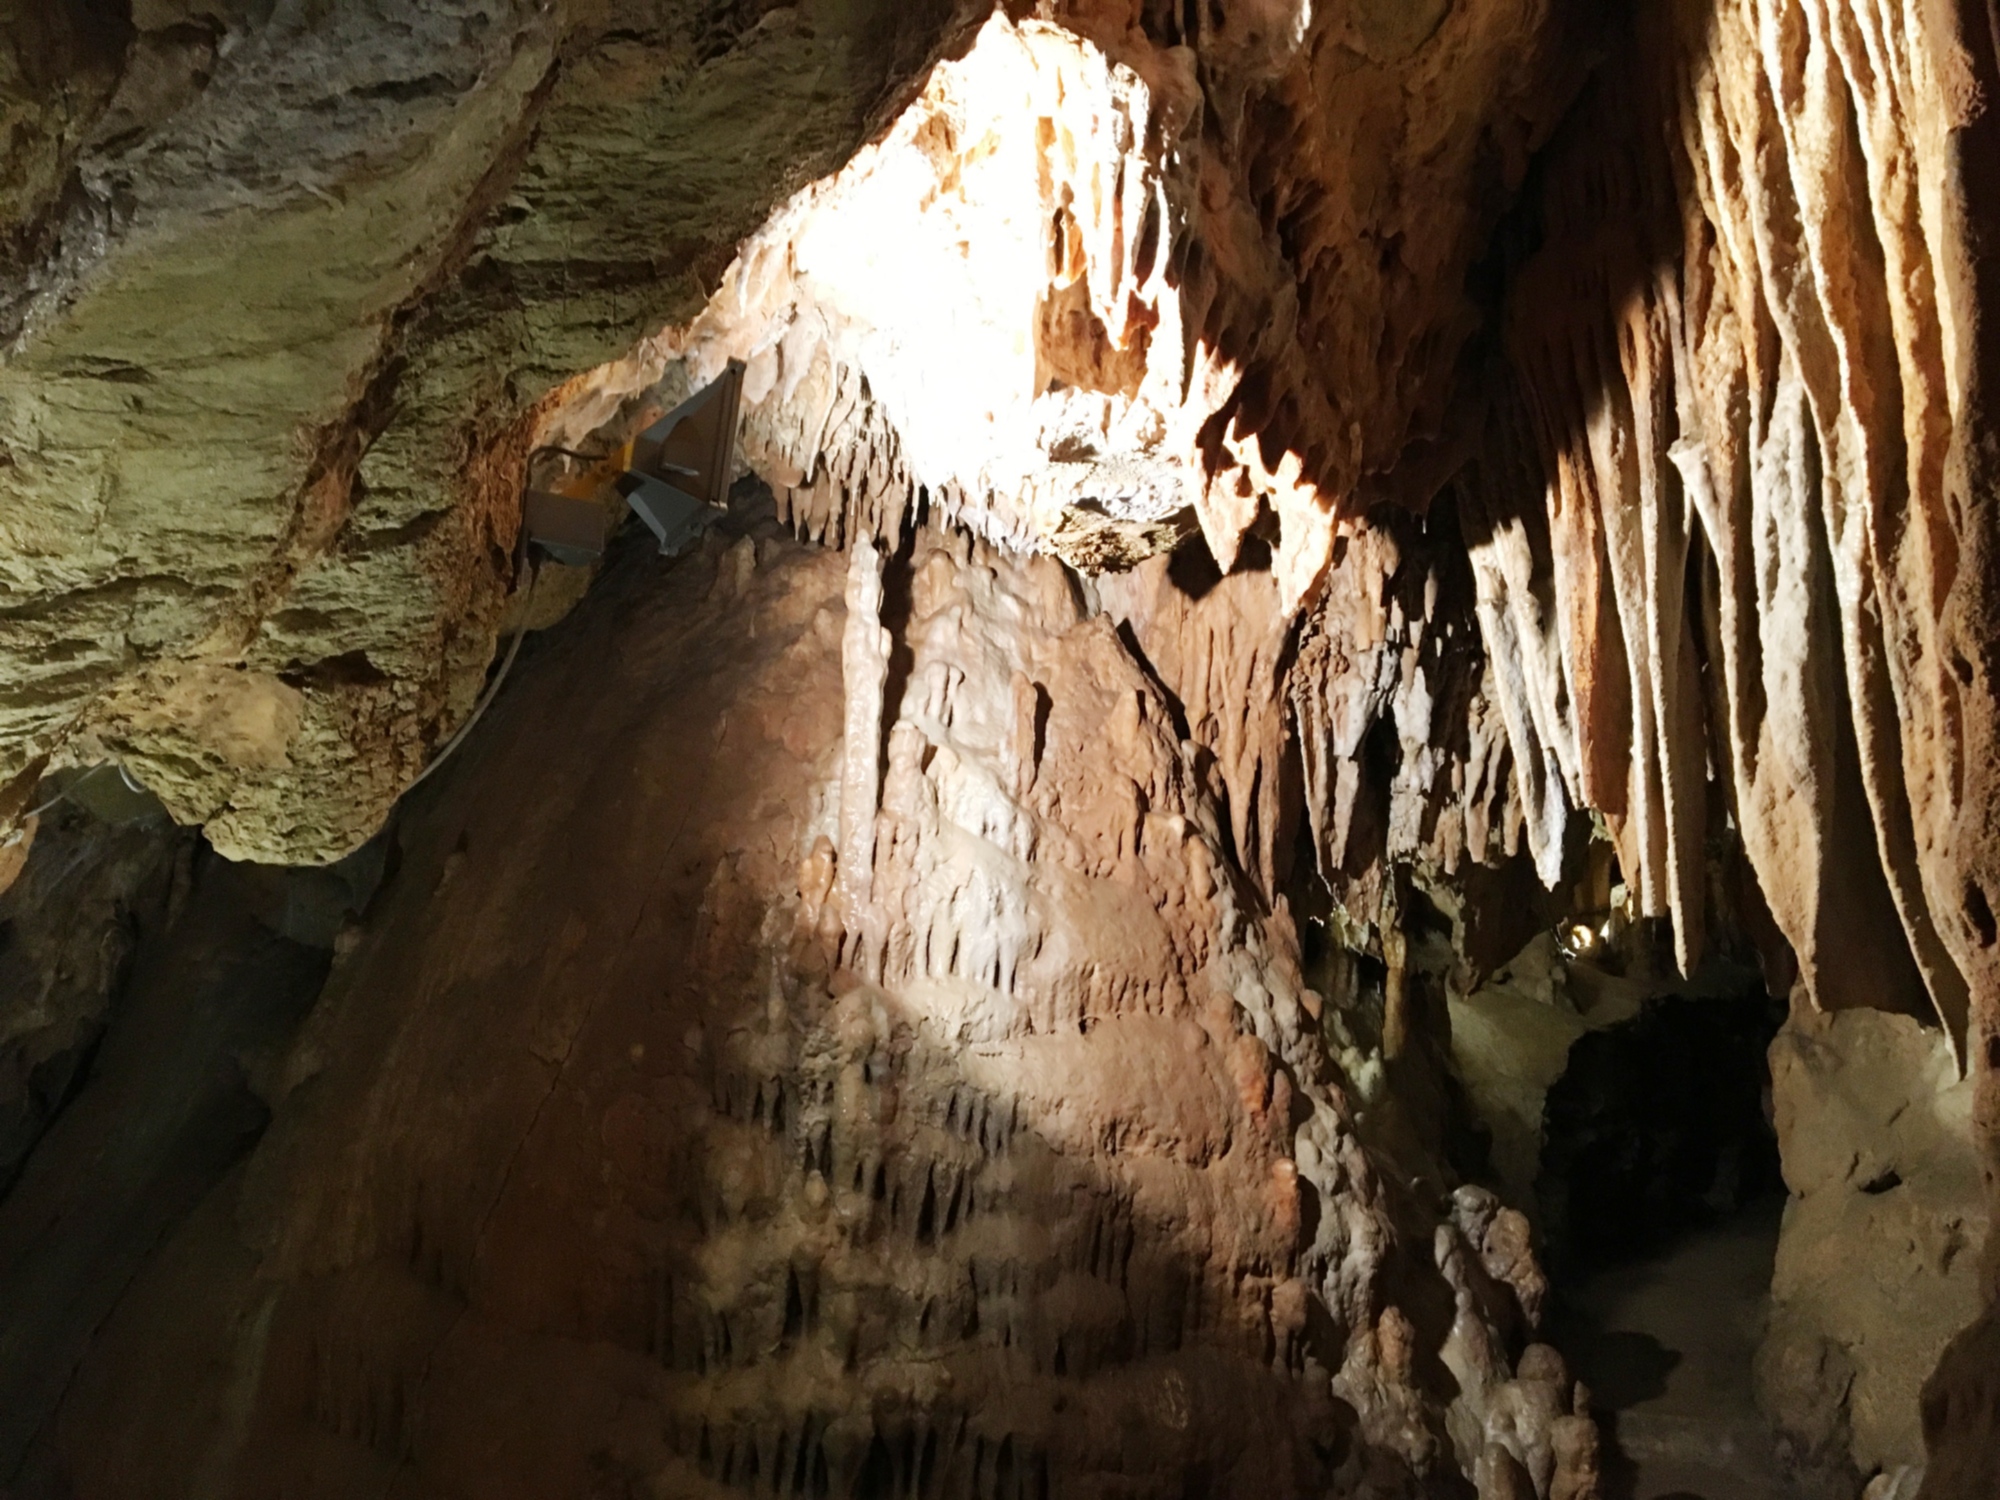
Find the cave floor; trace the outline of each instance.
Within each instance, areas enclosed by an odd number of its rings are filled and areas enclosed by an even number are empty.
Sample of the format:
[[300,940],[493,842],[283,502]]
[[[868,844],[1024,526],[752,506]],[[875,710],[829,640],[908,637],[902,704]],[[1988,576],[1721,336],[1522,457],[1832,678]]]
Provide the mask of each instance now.
[[1779,1473],[1768,1432],[1754,1404],[1751,1369],[1765,1314],[1783,1199],[1756,1203],[1714,1227],[1689,1233],[1657,1256],[1603,1271],[1565,1289],[1557,1315],[1556,1338],[1605,1415],[1615,1452],[1607,1473],[1612,1500],[1791,1500],[1795,1492]]

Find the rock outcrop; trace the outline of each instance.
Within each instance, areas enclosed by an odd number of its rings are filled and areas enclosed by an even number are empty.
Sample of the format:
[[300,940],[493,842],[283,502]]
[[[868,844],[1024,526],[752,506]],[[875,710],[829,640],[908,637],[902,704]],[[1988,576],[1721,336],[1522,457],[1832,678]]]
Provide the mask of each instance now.
[[[1062,567],[935,536],[896,559],[805,551],[766,526],[668,571],[630,552],[558,643],[525,664],[488,737],[407,815],[399,872],[270,1089],[277,1118],[247,1170],[190,1221],[112,1318],[78,1375],[37,1461],[81,1497],[150,1488],[341,1495],[394,1482],[512,1494],[1173,1494],[1450,1494],[1457,1475],[1514,1464],[1539,1494],[1592,1494],[1597,1453],[1555,1351],[1527,1345],[1543,1296],[1520,1218],[1480,1191],[1409,1182],[1360,1137],[1283,909],[1265,911],[1231,852],[1214,780],[1108,615],[1084,607]],[[842,667],[879,713],[843,712]],[[871,818],[850,815],[859,783],[878,790]]]
[[48,1124],[81,1086],[125,982],[130,959],[143,932],[163,924],[174,899],[177,865],[189,852],[190,839],[166,835],[155,803],[153,818],[116,822],[98,821],[62,805],[38,819],[0,857],[16,864],[15,878],[0,896],[0,1086],[0,1195],[11,1185]]
[[[1791,1199],[1779,1244],[1772,1323],[1758,1362],[1762,1401],[1796,1442],[1852,1459],[1864,1473],[1919,1469],[1925,1463],[1918,1394],[1951,1339],[1974,1320],[1981,1307],[1978,1257],[1989,1230],[1971,1131],[1972,1082],[1960,1077],[1943,1038],[1907,1017],[1862,1010],[1823,1016],[1797,1016],[1780,1035],[1773,1051],[1773,1089]],[[1897,1247],[1893,1272],[1881,1253],[1884,1246]]]
[[565,380],[697,310],[736,247],[781,196],[843,161],[889,95],[943,37],[946,6],[591,5],[489,0],[412,7],[152,0],[130,7],[80,4],[10,8],[9,250],[0,378],[1,766],[19,809],[46,767],[119,759],[176,814],[237,858],[332,860],[366,838],[476,697],[510,585],[519,501],[518,419]]
[[[1490,6],[1452,9],[1422,43],[1385,61],[1355,10],[1317,15],[1286,42],[1261,26],[1135,27],[1077,6],[1050,22],[995,19],[929,82],[887,136],[752,237],[705,313],[585,388],[543,431],[578,442],[616,395],[750,361],[748,456],[808,536],[891,535],[917,510],[1102,572],[1168,544],[1184,511],[1226,573],[1252,543],[1276,585],[1267,632],[1297,647],[1298,742],[1317,772],[1304,801],[1332,870],[1350,811],[1336,785],[1404,685],[1399,731],[1443,698],[1448,720],[1418,727],[1401,775],[1436,780],[1448,744],[1453,786],[1502,786],[1546,885],[1558,882],[1573,821],[1600,816],[1647,917],[1669,918],[1684,969],[1705,950],[1710,833],[1727,820],[1810,990],[1824,1006],[1927,1004],[1960,1043],[1988,928],[1956,826],[1977,815],[1965,747],[1984,706],[1970,642],[1945,644],[1976,625],[1971,586],[1952,593],[1981,514],[1959,500],[1971,432],[1964,190],[1954,154],[1974,111],[1973,59],[1941,24],[1751,7],[1652,7],[1591,33],[1609,54],[1547,152],[1489,267],[1499,286],[1487,339],[1473,343],[1467,272],[1565,92],[1559,18],[1525,29]],[[1443,694],[1423,640],[1466,614],[1464,591],[1434,584],[1409,605],[1364,581],[1405,563],[1393,502],[1458,512],[1439,572],[1471,560],[1472,615],[1489,663],[1478,682]],[[1361,78],[1394,77],[1396,107],[1371,114],[1395,195],[1325,178],[1366,86],[1334,90],[1319,117],[1289,105],[1294,77],[1338,56]],[[1418,152],[1444,61],[1483,121],[1484,155]],[[1401,645],[1375,673],[1306,650],[1329,609],[1364,649]],[[1266,140],[1246,122],[1289,121],[1285,178],[1258,197]],[[1392,320],[1347,379],[1338,350],[1370,321],[1360,302]],[[1365,275],[1352,268],[1358,243],[1400,247]],[[1256,76],[1254,110],[1224,82]],[[1418,348],[1434,353],[1423,381],[1405,363]],[[1452,795],[1425,784],[1430,822]],[[1486,768],[1503,738],[1512,776]],[[882,232],[911,204],[910,234]],[[1424,275],[1401,257],[1424,243]]]

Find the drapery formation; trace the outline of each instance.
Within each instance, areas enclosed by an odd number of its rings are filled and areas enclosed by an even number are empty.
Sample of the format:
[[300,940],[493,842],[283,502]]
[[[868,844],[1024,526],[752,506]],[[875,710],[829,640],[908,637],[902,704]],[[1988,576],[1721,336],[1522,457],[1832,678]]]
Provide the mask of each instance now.
[[[1452,13],[1406,53],[1372,53],[1354,15],[1318,16],[1251,66],[1234,23],[1125,27],[1083,6],[1016,23],[996,17],[849,171],[800,197],[751,242],[708,311],[619,376],[627,390],[745,356],[753,371],[748,453],[808,535],[893,534],[920,511],[1017,547],[1060,551],[1088,572],[1146,564],[1195,526],[1230,580],[1217,600],[1166,599],[1149,583],[1104,585],[1150,619],[1186,614],[1159,670],[1190,660],[1189,705],[1227,697],[1214,745],[1245,863],[1273,889],[1303,820],[1327,872],[1348,870],[1355,795],[1371,779],[1403,809],[1381,812],[1381,853],[1455,865],[1524,848],[1553,887],[1587,812],[1599,815],[1642,914],[1669,918],[1683,966],[1703,953],[1716,837],[1738,837],[1803,977],[1823,1004],[1932,1009],[1963,1046],[1976,953],[1994,924],[1953,832],[1968,811],[1966,701],[1980,696],[1975,654],[1947,643],[1946,608],[1982,512],[1961,498],[1973,350],[1957,135],[1978,113],[1973,63],[1947,17],[1885,8],[1689,0],[1589,32],[1608,55],[1530,176],[1525,161],[1554,118],[1489,80],[1506,57],[1561,94],[1551,40],[1582,21]],[[1424,169],[1497,196],[1526,183],[1483,265],[1474,261],[1499,207],[1438,221],[1431,199],[1361,192],[1324,151],[1356,117],[1312,118],[1297,98],[1341,56],[1352,88],[1383,73],[1401,81],[1391,160],[1416,160],[1439,59],[1480,57],[1489,156]],[[1038,132],[1004,130],[1009,111],[1042,112]],[[1271,133],[1284,121],[1293,157],[1282,175]],[[907,198],[912,234],[880,241]],[[1361,244],[1382,253],[1357,283]]]
[[1950,485],[1952,439],[1966,388],[1949,268],[1961,253],[1945,135],[1966,109],[1966,60],[1936,34],[1883,7],[1748,4],[1668,8],[1647,18],[1625,63],[1605,73],[1550,161],[1538,208],[1542,246],[1519,267],[1506,316],[1510,387],[1493,420],[1540,468],[1548,519],[1502,543],[1534,554],[1526,570],[1482,571],[1482,608],[1505,613],[1542,683],[1509,717],[1518,753],[1545,756],[1573,806],[1603,810],[1646,911],[1672,914],[1683,960],[1699,953],[1711,776],[1812,990],[1825,1005],[1904,1005],[1917,975],[1944,1025],[1962,1039],[1977,921],[1948,849],[1966,790],[1962,718],[1971,665],[1944,649],[1942,620],[1974,514]]

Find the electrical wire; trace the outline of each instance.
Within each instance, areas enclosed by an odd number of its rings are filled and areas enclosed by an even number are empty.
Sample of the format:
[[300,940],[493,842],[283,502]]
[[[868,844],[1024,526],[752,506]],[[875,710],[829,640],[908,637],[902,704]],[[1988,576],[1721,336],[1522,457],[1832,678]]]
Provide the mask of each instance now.
[[85,782],[107,770],[116,768],[130,790],[143,793],[144,789],[133,782],[122,763],[107,763],[96,767],[75,780],[65,789],[43,803],[19,815],[16,827],[1,847],[10,847],[22,837],[25,824],[68,800],[72,793]]
[[67,799],[69,792],[67,789],[52,798],[19,816],[22,823],[40,816],[59,805]]
[[610,457],[609,453],[595,454],[584,452],[558,445],[548,444],[531,451],[529,457],[530,461],[540,454],[551,453],[576,460],[594,464],[603,462]]
[[[539,569],[530,563],[529,581],[523,605],[523,624],[516,632],[498,673],[474,707],[470,715],[405,791],[405,795],[426,780],[443,765],[467,738],[504,686],[528,633],[536,587],[539,581]],[[106,771],[115,769],[128,790],[146,796],[147,789],[134,780],[122,762],[110,762],[93,768],[53,797],[20,815],[15,827],[5,839],[0,841],[0,847],[12,847],[22,839],[27,823],[67,801],[82,784]]]
[[405,791],[405,795],[433,775],[461,745],[493,702],[506,682],[528,632],[536,586],[539,581],[539,569],[531,564],[529,581],[522,609],[523,619],[497,674],[464,722]]

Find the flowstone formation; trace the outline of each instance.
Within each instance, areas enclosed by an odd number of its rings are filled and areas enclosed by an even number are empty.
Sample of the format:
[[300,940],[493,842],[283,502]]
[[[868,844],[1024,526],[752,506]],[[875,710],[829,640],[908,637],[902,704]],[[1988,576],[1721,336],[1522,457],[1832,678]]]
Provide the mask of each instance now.
[[[1481,231],[1476,185],[1422,242],[1459,260],[1419,279],[1433,323],[1384,337],[1351,381],[1321,385],[1292,363],[1295,333],[1371,326],[1343,300],[1367,280],[1341,252],[1376,235],[1407,256],[1396,214],[1435,208],[1421,172],[1392,176],[1411,196],[1348,199],[1321,179],[1314,125],[1290,131],[1286,172],[1230,154],[1285,111],[1286,79],[1372,56],[1402,87],[1373,117],[1395,153],[1422,135],[1407,115],[1437,60],[1509,57],[1543,102],[1561,93],[1546,30],[1507,31],[1496,7],[1458,7],[1394,62],[1356,41],[1359,10],[1316,13],[1274,51],[1255,107],[1219,86],[1257,22],[1132,28],[1087,6],[1062,8],[1059,29],[996,18],[878,146],[754,237],[708,311],[658,348],[701,376],[737,356],[758,372],[746,453],[814,537],[892,529],[909,504],[1095,571],[1138,563],[1180,499],[1230,586],[1193,603],[1151,563],[1134,572],[1138,641],[1218,759],[1240,855],[1268,894],[1282,889],[1302,818],[1340,906],[1394,970],[1395,868],[1435,885],[1524,849],[1547,888],[1563,888],[1594,829],[1614,848],[1638,918],[1665,922],[1679,967],[1693,971],[1720,925],[1761,950],[1774,985],[1800,984],[1808,1009],[1876,1008],[1927,1015],[1992,1107],[1994,958],[1991,644],[1996,630],[1978,247],[1991,226],[1976,163],[1994,75],[1991,35],[1940,15],[1748,3],[1641,6],[1589,33],[1605,55],[1528,179],[1504,164],[1541,141],[1541,118],[1502,89],[1478,93],[1494,152],[1465,162],[1524,192],[1476,277],[1465,276]],[[855,250],[892,180],[907,182],[936,228],[872,260]],[[1015,77],[1013,112],[1042,111],[1034,85],[1089,101],[1038,128],[1031,175],[980,84]],[[1016,374],[987,393],[1009,350],[954,367],[932,341],[988,337],[1011,300]],[[1019,283],[980,268],[1038,214],[1051,233],[1005,262]],[[1490,277],[1489,322],[1476,338],[1445,313]],[[1402,357],[1428,340],[1443,347],[1425,367],[1450,390],[1397,382]],[[898,317],[902,287],[941,288],[951,315]],[[1265,293],[1255,337],[1232,318],[1246,287]],[[1183,69],[1203,83],[1198,144]],[[1341,368],[1337,344],[1319,343],[1315,371]],[[1362,438],[1399,433],[1376,462]]]
[[1517,1475],[1533,1494],[1595,1494],[1595,1431],[1553,1350],[1530,1342],[1545,1292],[1521,1218],[1481,1191],[1409,1180],[1364,1141],[1283,914],[1263,911],[1230,851],[1214,785],[1163,693],[1060,566],[932,535],[890,560],[861,542],[847,560],[782,541],[768,524],[666,574],[632,554],[523,679],[448,790],[411,812],[399,872],[271,1088],[275,1125],[254,1158],[137,1283],[86,1360],[30,1471],[84,1494],[469,1491],[490,1495],[1398,1495],[1463,1493],[1462,1473]]
[[[941,517],[1105,571],[1167,545],[1144,527],[1187,510],[1225,573],[1252,539],[1268,544],[1273,630],[1309,632],[1322,612],[1363,613],[1365,638],[1416,637],[1384,675],[1299,667],[1301,693],[1350,694],[1367,681],[1380,717],[1403,683],[1436,701],[1420,638],[1464,602],[1435,590],[1412,612],[1342,571],[1355,548],[1400,551],[1369,498],[1455,511],[1489,677],[1416,745],[1503,732],[1521,833],[1547,885],[1558,882],[1572,819],[1600,816],[1647,917],[1669,918],[1684,969],[1703,953],[1710,823],[1728,818],[1811,990],[1825,1005],[1900,1005],[1917,986],[1959,1040],[1989,931],[1972,845],[1953,831],[1984,816],[1971,746],[1983,729],[1977,584],[1960,562],[1981,536],[1963,492],[1975,437],[1964,214],[1952,133],[1972,106],[1973,60],[1944,32],[1865,15],[1660,6],[1591,34],[1608,52],[1499,242],[1492,337],[1468,346],[1467,270],[1493,224],[1467,206],[1521,184],[1526,156],[1554,126],[1497,86],[1477,90],[1489,156],[1423,155],[1459,189],[1407,172],[1358,211],[1314,174],[1351,96],[1312,68],[1370,69],[1354,15],[1317,17],[1286,44],[1251,22],[1152,37],[1077,7],[1053,24],[996,18],[931,82],[887,137],[753,236],[707,311],[656,349],[705,380],[730,356],[751,361],[749,458],[814,537],[889,530],[918,494]],[[1532,100],[1569,99],[1537,71],[1553,32],[1503,26],[1499,8],[1458,7],[1409,56],[1373,67],[1399,80],[1386,160],[1411,149],[1430,71],[1447,58],[1535,80]],[[1383,283],[1423,288],[1425,321],[1379,334],[1365,371],[1334,381],[1342,337],[1367,324],[1345,299],[1398,304],[1342,255],[1358,238],[1390,242]],[[1294,68],[1338,100],[1294,130],[1288,173],[1259,196],[1247,121],[1282,117]],[[1252,42],[1266,49],[1269,97],[1233,116],[1214,86],[1192,101],[1184,71],[1197,58],[1219,78]],[[1449,460],[1409,448],[1422,416],[1441,434],[1447,416],[1469,426]],[[1461,373],[1456,399],[1398,375],[1410,351],[1435,344],[1430,381]],[[922,228],[887,247],[877,242],[892,203],[915,203]],[[1323,775],[1305,800],[1323,836],[1344,812]],[[1418,277],[1395,268],[1418,235],[1445,263]],[[1236,236],[1300,258],[1288,271],[1257,260]],[[1294,369],[1302,345],[1317,347],[1319,380]],[[1255,336],[1233,319],[1260,293]]]

